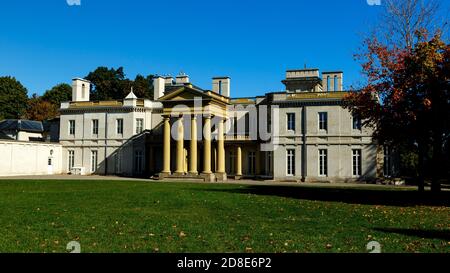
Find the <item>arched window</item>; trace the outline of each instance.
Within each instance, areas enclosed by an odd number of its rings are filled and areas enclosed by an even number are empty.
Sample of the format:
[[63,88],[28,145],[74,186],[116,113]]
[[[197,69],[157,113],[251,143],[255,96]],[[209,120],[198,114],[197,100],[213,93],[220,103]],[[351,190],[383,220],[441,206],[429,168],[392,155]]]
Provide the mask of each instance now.
[[334,91],[339,91],[338,88],[339,90],[338,81],[338,77],[336,76],[334,76]]
[[330,91],[331,81],[330,80],[330,76],[327,76],[327,91]]
[[85,84],[82,84],[82,98],[84,99],[86,96],[86,88]]

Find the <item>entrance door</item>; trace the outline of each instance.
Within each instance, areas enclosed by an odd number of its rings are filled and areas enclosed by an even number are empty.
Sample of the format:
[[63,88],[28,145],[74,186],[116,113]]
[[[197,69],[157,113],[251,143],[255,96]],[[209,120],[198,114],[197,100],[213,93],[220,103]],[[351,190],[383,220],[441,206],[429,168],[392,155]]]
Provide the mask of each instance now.
[[47,164],[49,166],[47,167],[48,173],[49,175],[53,175],[53,159],[54,158],[50,157],[49,156]]

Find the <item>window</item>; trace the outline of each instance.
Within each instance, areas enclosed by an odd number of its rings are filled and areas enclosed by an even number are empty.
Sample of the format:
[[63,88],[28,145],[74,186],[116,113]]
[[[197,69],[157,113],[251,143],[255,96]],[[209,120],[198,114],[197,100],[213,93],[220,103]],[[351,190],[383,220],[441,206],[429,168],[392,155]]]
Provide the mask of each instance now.
[[142,119],[136,119],[136,134],[139,134],[143,132],[144,128],[144,120]]
[[243,135],[248,136],[250,135],[250,113],[247,112],[245,115],[245,128],[244,130],[245,134]]
[[228,173],[233,174],[237,173],[236,172],[235,168],[236,162],[236,154],[235,152],[231,150],[229,153],[229,164]]
[[116,154],[116,171],[119,175],[122,171],[122,154],[121,150],[118,150]]
[[336,76],[334,76],[334,91],[339,91],[338,88],[339,90],[338,81],[338,77]]
[[326,112],[320,112],[319,115],[319,130],[326,131],[328,128],[328,116]]
[[71,150],[69,151],[68,152],[68,168],[70,172],[74,167],[75,157],[75,151]]
[[119,135],[123,134],[123,119],[117,119],[116,123],[117,133],[117,134],[121,134]]
[[99,120],[95,119],[93,120],[92,121],[92,134],[94,135],[98,135],[99,130],[98,128],[99,124]]
[[391,177],[392,175],[392,167],[391,152],[391,148],[388,146],[384,146],[384,160],[383,173],[385,177]]
[[220,95],[222,95],[222,81],[219,81],[218,84],[218,90]]
[[75,120],[69,120],[69,135],[75,135]]
[[328,151],[325,149],[320,149],[319,152],[319,176],[327,176],[328,174],[328,164],[327,159]]
[[52,158],[48,158],[48,166],[52,166]]
[[362,172],[362,168],[361,163],[362,163],[361,156],[361,151],[360,149],[356,149],[352,151],[353,155],[353,176],[361,176]]
[[143,171],[143,164],[144,156],[143,151],[139,150],[138,150],[136,151],[135,152],[134,165],[134,169],[136,174],[141,174]]
[[288,150],[287,151],[287,175],[290,176],[295,176],[295,151],[296,150],[290,149]]
[[330,89],[331,87],[331,83],[330,76],[327,76],[327,91],[328,91],[332,90]]
[[353,130],[361,130],[362,128],[362,124],[361,120],[358,115],[353,115]]
[[91,151],[91,173],[95,173],[97,171],[98,165],[98,151]]
[[249,152],[248,155],[248,168],[249,174],[254,175],[256,174],[256,152]]
[[287,130],[291,131],[295,131],[295,113],[288,113],[287,116]]
[[271,175],[272,171],[272,152],[267,152],[267,168],[266,172],[267,170],[267,175]]

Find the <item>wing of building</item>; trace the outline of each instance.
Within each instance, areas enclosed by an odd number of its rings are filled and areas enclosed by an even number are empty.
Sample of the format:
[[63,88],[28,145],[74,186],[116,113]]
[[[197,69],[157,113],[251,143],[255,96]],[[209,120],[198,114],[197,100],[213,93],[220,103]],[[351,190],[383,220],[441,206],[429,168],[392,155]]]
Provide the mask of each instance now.
[[363,127],[359,118],[351,115],[349,111],[343,108],[343,98],[348,93],[343,90],[343,72],[332,72],[320,73],[318,69],[288,70],[283,81],[286,91],[267,93],[261,96],[249,98],[231,98],[231,79],[227,77],[216,77],[212,79],[212,90],[202,89],[192,84],[188,76],[183,74],[176,77],[156,77],[154,81],[154,98],[150,100],[137,98],[132,92],[121,101],[90,101],[91,82],[78,78],[73,80],[73,100],[61,105],[60,130],[60,142],[63,147],[63,165],[67,173],[120,175],[185,180],[222,181],[229,179],[263,179],[281,181],[323,181],[336,182],[362,180],[372,180],[383,174],[383,156],[382,151],[372,137],[372,129]]

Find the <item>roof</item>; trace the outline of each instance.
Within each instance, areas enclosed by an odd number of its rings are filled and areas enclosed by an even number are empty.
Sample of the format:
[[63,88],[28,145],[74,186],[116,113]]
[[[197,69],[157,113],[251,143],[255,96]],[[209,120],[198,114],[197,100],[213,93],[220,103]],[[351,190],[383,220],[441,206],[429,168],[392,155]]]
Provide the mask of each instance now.
[[72,79],[75,81],[76,80],[85,82],[90,83],[92,83],[90,81],[83,78],[77,77]]
[[345,73],[342,71],[326,71],[322,72],[322,74],[336,74]]
[[132,99],[137,99],[137,96],[134,94],[133,89],[127,96],[125,99],[127,100]]
[[197,86],[190,83],[185,83],[187,84],[171,85],[166,85],[165,88],[164,94],[167,95],[175,91],[176,91],[185,86],[204,92],[205,90]]
[[0,131],[13,130],[19,131],[34,132],[44,132],[42,122],[38,121],[20,120],[13,119],[10,119],[6,120],[0,121]]
[[305,71],[303,72],[310,71],[317,71],[320,69],[316,68],[307,68],[303,69],[289,69],[285,72],[300,72]]
[[0,139],[5,140],[13,140],[15,139],[6,134],[0,131]]

